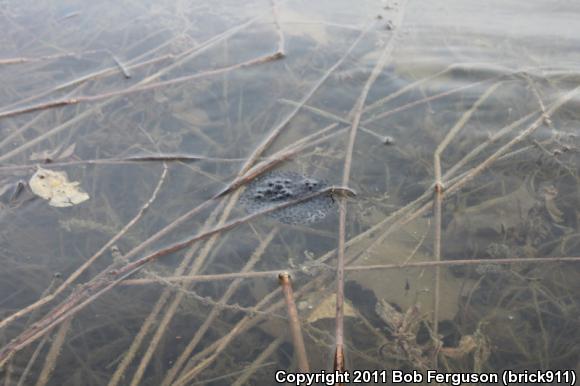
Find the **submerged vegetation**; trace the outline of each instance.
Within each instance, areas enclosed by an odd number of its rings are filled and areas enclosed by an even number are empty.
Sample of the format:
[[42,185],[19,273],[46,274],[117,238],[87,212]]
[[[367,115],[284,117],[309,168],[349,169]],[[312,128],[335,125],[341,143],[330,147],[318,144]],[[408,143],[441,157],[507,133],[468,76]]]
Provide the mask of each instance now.
[[[505,369],[577,369],[580,350],[580,193],[579,68],[557,60],[571,42],[522,44],[518,36],[472,35],[460,22],[459,32],[444,23],[444,10],[427,7],[428,19],[410,2],[363,2],[353,10],[350,2],[256,1],[246,8],[233,1],[144,4],[137,1],[63,4],[46,0],[33,4],[10,1],[0,4],[0,18],[3,22],[0,105],[0,357],[2,385],[272,385],[275,370],[392,369],[451,372],[499,372]],[[477,5],[481,14],[492,13],[494,5]]]

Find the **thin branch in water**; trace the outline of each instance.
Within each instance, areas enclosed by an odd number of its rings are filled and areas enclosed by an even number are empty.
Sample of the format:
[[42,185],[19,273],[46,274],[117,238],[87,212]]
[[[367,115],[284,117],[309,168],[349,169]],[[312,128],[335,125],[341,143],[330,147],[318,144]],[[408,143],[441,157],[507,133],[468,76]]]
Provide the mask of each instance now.
[[302,373],[306,373],[310,371],[310,369],[299,318],[298,313],[294,299],[292,285],[289,273],[285,272],[279,273],[279,280],[285,299],[288,314],[291,334],[295,352],[298,362],[298,370]]
[[[435,195],[434,200],[434,250],[433,252],[435,261],[441,261],[441,237],[442,205],[444,190],[442,178],[441,156],[449,144],[455,137],[465,126],[473,114],[480,106],[484,102],[494,93],[501,84],[501,82],[497,82],[490,87],[481,96],[460,118],[447,134],[438,146],[434,154],[434,173],[435,177],[434,188]],[[440,296],[440,291],[441,271],[438,265],[435,270],[434,297],[432,337],[435,341],[439,341],[438,331]],[[437,355],[434,358],[434,366],[437,367]]]
[[[170,65],[160,70],[139,82],[134,87],[148,84],[181,65],[185,62],[194,58],[212,47],[216,44],[224,40],[233,36],[240,31],[250,26],[262,17],[262,15],[258,15],[241,24],[231,28],[219,34],[212,37],[204,42],[181,53],[175,56],[174,62]],[[105,102],[103,105],[96,106],[81,113],[64,123],[50,129],[33,139],[6,153],[0,156],[0,162],[12,157],[50,137],[57,134],[89,116],[115,100],[113,99]]]
[[[248,183],[267,171],[272,169],[281,163],[293,157],[293,156],[306,149],[328,140],[340,132],[322,136],[323,135],[337,127],[337,124],[331,124],[323,129],[304,138],[276,153],[275,156],[263,161],[244,171],[244,174],[240,175],[236,178],[224,189],[215,196],[216,198],[221,197],[231,192]],[[314,138],[321,136],[323,137],[316,139]]]
[[[296,115],[300,110],[316,92],[334,71],[341,65],[370,29],[372,25],[363,31],[351,45],[344,54],[316,83],[307,94],[303,97],[299,103],[270,133],[257,147],[242,167],[239,175],[243,175],[251,168],[258,158],[275,140],[281,134],[288,124]],[[232,189],[226,188],[226,192]],[[225,194],[225,191],[220,194]]]
[[117,56],[110,51],[109,52],[109,53],[111,57],[122,73],[123,75],[126,79],[130,79],[131,78],[131,74],[128,68],[121,62]]
[[156,199],[159,192],[165,180],[168,170],[167,166],[164,162],[163,170],[155,187],[150,197],[133,218],[95,254],[88,259],[74,272],[53,292],[41,298],[34,303],[16,312],[0,321],[0,329],[5,327],[17,319],[22,317],[50,302],[63,292],[97,260],[101,256],[106,252],[139,221],[150,206]]
[[[412,262],[408,261],[402,264],[366,265],[349,265],[345,266],[345,271],[360,271],[378,269],[422,268],[426,267],[475,265],[498,264],[502,265],[517,264],[560,263],[567,262],[580,262],[580,257],[556,257],[528,258],[524,257],[518,258],[496,259],[467,259],[451,260]],[[232,273],[165,277],[164,280],[171,282],[209,282],[225,280],[267,278],[274,280],[281,270],[271,270],[269,271],[258,271],[243,273]],[[159,281],[154,279],[132,279],[123,281],[120,285],[152,285],[159,284]],[[287,269],[284,271],[293,274],[299,274],[300,270]],[[324,270],[331,269],[325,266],[321,266],[316,269]]]
[[278,5],[276,1],[277,0],[270,0],[272,13],[274,21],[274,23],[278,36],[278,47],[277,51],[281,53],[282,56],[285,56],[285,38],[280,24],[278,10]]
[[[37,359],[40,353],[50,338],[46,335],[39,343],[30,357],[24,369],[23,369],[18,382],[15,386],[25,386],[26,382],[31,370]],[[6,386],[12,386],[12,383],[7,383]]]
[[61,324],[54,338],[50,349],[45,359],[45,362],[35,386],[44,386],[48,383],[53,372],[56,366],[56,362],[61,352],[67,334],[70,328],[72,318],[67,320]]
[[[254,361],[245,369],[243,374],[234,382],[233,381],[232,386],[240,386],[247,385],[248,381],[255,371],[269,364],[263,362],[267,359],[277,350],[284,341],[284,337],[278,337],[268,345],[268,347],[262,351]],[[270,362],[271,364],[275,364],[275,362]]]
[[103,50],[91,50],[80,53],[70,53],[49,55],[38,57],[24,57],[12,58],[0,59],[0,65],[8,65],[28,63],[34,62],[38,62],[50,60],[54,60],[68,58],[80,58],[84,56],[92,55],[102,53],[105,51]]
[[[165,376],[161,384],[164,385],[170,385],[174,380],[182,369],[207,331],[211,326],[221,311],[221,309],[214,307],[201,326],[196,332],[193,337],[174,363],[172,367]],[[263,255],[265,251],[279,230],[275,227],[259,245],[243,268],[241,272],[250,272]],[[236,279],[228,288],[219,300],[219,304],[226,304],[242,283],[242,279]]]
[[503,76],[495,76],[495,77],[465,85],[427,97],[417,100],[387,111],[374,115],[366,119],[362,123],[363,125],[367,125],[381,119],[385,118],[389,116],[406,110],[416,106],[436,100],[456,93],[471,88],[490,82],[498,80]]
[[[303,108],[307,110],[315,113],[323,117],[347,124],[351,126],[351,122],[346,119],[342,118],[327,111],[308,105],[304,105]],[[361,125],[359,125],[359,130],[374,137],[378,139],[383,143],[385,143],[388,141],[388,137],[377,133],[376,132]],[[296,106],[298,102],[286,99],[280,99],[280,102],[285,103]]]
[[[341,372],[345,371],[344,345],[344,277],[345,255],[346,231],[346,197],[341,197],[339,201],[339,230],[337,267],[336,272],[336,324],[335,329],[336,349],[334,359],[334,369]],[[394,47],[395,37],[394,35],[385,46],[362,91],[353,108],[353,118],[348,140],[344,165],[342,181],[342,186],[348,186],[350,179],[350,175],[354,146],[363,111],[370,89],[387,63]]]
[[95,102],[115,97],[123,96],[139,92],[143,92],[170,85],[179,84],[208,76],[212,76],[255,65],[262,64],[283,58],[278,51],[276,53],[221,68],[184,76],[164,81],[142,85],[138,85],[121,90],[90,96],[80,96],[73,98],[63,99],[39,104],[31,106],[0,112],[0,119],[37,111],[42,110],[73,105],[84,103]]

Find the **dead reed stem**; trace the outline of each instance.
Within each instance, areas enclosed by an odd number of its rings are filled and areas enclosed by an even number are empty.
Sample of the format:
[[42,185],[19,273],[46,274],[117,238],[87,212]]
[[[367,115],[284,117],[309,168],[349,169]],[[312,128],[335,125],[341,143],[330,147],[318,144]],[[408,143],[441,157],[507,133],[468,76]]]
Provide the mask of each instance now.
[[327,135],[323,135],[337,127],[337,124],[331,124],[319,131],[299,140],[276,153],[275,156],[247,168],[242,169],[236,178],[224,189],[215,196],[216,198],[221,197],[234,191],[240,187],[248,183],[262,174],[270,170],[304,150],[308,148],[324,142],[340,133],[342,130]]
[[[220,42],[231,37],[240,31],[250,26],[263,16],[259,15],[250,19],[246,22],[231,28],[209,39],[202,43],[183,52],[175,57],[176,60],[170,65],[144,79],[137,83],[134,87],[138,87],[152,82],[189,60],[194,58]],[[0,156],[0,162],[4,161],[39,143],[44,140],[68,128],[74,124],[81,121],[96,111],[103,107],[103,104],[92,108],[81,113],[68,121],[57,126],[30,140],[16,148]],[[108,100],[105,104],[112,103],[115,99],[114,97],[112,100]]]
[[281,53],[285,57],[285,38],[279,21],[278,6],[276,0],[270,0],[273,19],[277,34],[278,34],[278,46],[277,51]]
[[295,353],[298,361],[298,368],[299,372],[306,373],[310,371],[308,359],[301,329],[301,325],[296,306],[290,276],[286,271],[279,274],[279,280],[285,299],[289,320],[290,330]]
[[403,94],[427,82],[447,73],[453,69],[457,67],[457,65],[451,65],[443,70],[436,73],[420,79],[411,83],[384,97],[371,104],[367,105],[362,112],[368,113],[369,111],[381,106]]
[[[346,197],[340,197],[339,202],[339,228],[338,251],[336,269],[336,325],[335,329],[336,349],[334,359],[334,369],[343,372],[345,369],[344,352],[344,278],[345,256],[346,230]],[[349,186],[351,168],[355,142],[363,111],[369,92],[372,86],[389,60],[394,46],[395,40],[394,35],[385,46],[378,61],[366,82],[356,103],[353,109],[352,125],[349,134],[343,171],[342,182],[343,186]]]
[[[177,376],[203,337],[222,310],[218,307],[214,307],[209,314],[200,328],[196,331],[193,337],[174,363],[171,369],[168,371],[161,384],[164,385],[170,385]],[[278,228],[274,228],[261,242],[243,268],[241,272],[247,272],[252,270],[255,265],[261,258],[269,245],[278,232]],[[237,290],[242,282],[240,278],[231,283],[217,304],[226,304]]]
[[443,175],[442,179],[448,183],[452,177],[456,173],[471,160],[473,159],[489,146],[497,141],[502,137],[514,130],[514,129],[533,117],[539,113],[534,111],[503,127],[485,141],[476,147],[460,160],[456,163]]
[[232,386],[240,386],[247,385],[250,378],[256,370],[263,366],[265,361],[277,350],[284,341],[284,337],[278,337],[268,345],[268,347],[260,353],[256,359],[251,363],[240,377],[236,381],[232,383]]
[[[133,340],[129,349],[110,380],[108,385],[113,386],[117,385],[125,374],[126,370],[136,356],[137,352],[162,310],[170,299],[172,292],[170,289],[166,289],[157,301],[154,307],[141,326],[139,331]],[[191,262],[191,260],[197,251],[197,245],[193,245],[188,251],[175,271],[176,273],[183,274]],[[169,232],[192,216],[197,212],[198,206],[187,213],[159,232]],[[210,216],[203,226],[202,231],[208,230],[211,224],[215,221],[215,217],[222,207],[220,203]],[[175,307],[176,301],[168,307],[170,308]],[[152,238],[160,238],[161,236],[154,235]],[[164,319],[165,323],[170,319]],[[201,205],[206,205],[207,202]]]
[[56,362],[61,351],[67,334],[70,328],[72,317],[64,321],[60,326],[54,338],[50,349],[45,359],[45,362],[35,386],[44,386],[48,383],[53,372],[56,366]]
[[[434,186],[434,234],[434,261],[441,261],[441,238],[442,204],[444,192],[444,187],[442,177],[441,156],[447,147],[455,137],[465,126],[473,114],[497,89],[501,84],[501,82],[497,82],[487,89],[470,108],[460,118],[447,134],[438,146],[434,154],[434,175],[435,179]],[[439,307],[440,303],[440,289],[441,273],[440,266],[436,266],[435,270],[434,297],[432,338],[437,341],[439,340],[438,333]],[[434,358],[434,367],[437,367],[437,355]]]
[[93,55],[99,53],[103,54],[106,50],[91,50],[83,52],[75,53],[66,53],[60,54],[48,55],[37,57],[24,57],[12,58],[0,59],[0,65],[8,65],[19,64],[52,60],[68,58],[79,58],[83,56]]
[[[240,175],[244,174],[255,163],[257,159],[275,140],[281,134],[288,124],[296,115],[300,110],[316,92],[328,78],[344,61],[370,29],[373,26],[371,25],[362,32],[359,35],[339,60],[332,66],[325,73],[302,99],[299,103],[270,133],[257,147],[242,167],[242,171]],[[229,188],[220,194],[225,194],[233,189]]]
[[[117,73],[118,69],[115,67],[110,67],[99,71],[88,74],[45,91],[27,98],[22,99],[18,101],[3,107],[5,109],[12,108],[15,106],[35,100],[55,92],[60,91],[72,86],[79,85],[89,80],[92,80],[104,76]],[[134,63],[129,66],[130,71],[135,69],[172,58],[176,58],[176,55],[166,55],[148,60],[143,62],[138,62],[146,57],[157,52],[166,46],[172,43],[175,38],[173,38],[164,43],[157,46],[132,59],[127,63]],[[0,148],[12,142],[15,137],[22,134],[22,132],[28,128],[44,114],[40,114],[25,125],[14,131],[0,141]],[[149,35],[131,45],[129,49],[135,45],[143,43],[144,39],[150,38]],[[71,91],[67,96],[73,95],[74,91]]]
[[5,327],[17,319],[22,317],[37,309],[53,300],[64,291],[74,282],[101,256],[106,252],[124,235],[142,218],[144,214],[155,200],[165,180],[167,173],[167,164],[164,163],[162,172],[156,186],[147,202],[142,206],[138,212],[121,230],[106,243],[92,256],[88,259],[63,282],[54,292],[42,297],[37,301],[5,318],[0,323],[0,329]]
[[[143,355],[131,382],[131,386],[135,386],[139,385],[149,362],[162,338],[169,324],[185,296],[185,292],[178,292],[163,315],[161,322],[154,335],[148,345],[145,355]],[[189,274],[194,274],[198,273],[213,249],[214,246],[221,234],[217,233],[211,236],[189,268]],[[225,205],[225,207],[215,227],[223,226],[226,223],[237,200],[237,195],[233,195]],[[183,267],[186,268],[189,264],[194,255],[193,251],[185,256]],[[214,307],[213,311],[220,310],[219,308]],[[219,209],[214,212],[217,217]]]
[[91,96],[80,96],[72,98],[53,101],[16,109],[0,112],[0,119],[37,111],[42,110],[84,103],[101,101],[115,97],[124,96],[135,93],[153,90],[154,89],[187,82],[209,76],[213,76],[252,66],[266,63],[280,59],[283,57],[278,51],[276,53],[217,69],[210,70],[195,74],[174,78],[169,80],[152,83],[139,86],[139,85],[125,89]]
[[476,82],[462,86],[427,97],[414,101],[393,109],[374,115],[366,119],[361,123],[364,125],[368,125],[368,124],[387,117],[394,114],[398,113],[416,106],[436,100],[445,97],[449,96],[461,91],[481,85],[486,83],[495,81],[500,79],[503,76],[496,76],[482,81]]
[[[303,108],[307,110],[315,113],[323,117],[339,122],[346,124],[351,125],[351,121],[348,120],[336,115],[324,110],[308,105],[304,105]],[[368,134],[378,139],[382,142],[386,142],[386,136],[379,134],[374,131],[363,126],[359,125],[359,130]],[[286,99],[280,99],[280,102],[289,104],[297,106],[298,102]]]
[[[572,262],[576,262],[580,261],[580,257],[555,257],[530,258],[524,257],[519,258],[497,259],[470,259],[431,261],[425,262],[408,262],[401,264],[363,265],[349,265],[345,266],[345,271],[360,271],[378,269],[415,268],[445,266],[479,265],[490,264],[524,264],[528,263],[532,264],[549,262],[553,263]],[[171,282],[201,282],[243,279],[257,279],[268,278],[272,279],[276,278],[280,270],[272,270],[268,271],[258,271],[243,273],[232,273],[184,276],[178,276],[164,277],[164,280]],[[121,285],[133,286],[136,285],[152,285],[159,284],[159,281],[154,279],[129,279],[121,283]],[[300,274],[300,270],[284,269],[285,272],[296,275]],[[330,268],[321,266],[318,270],[325,270]]]
[[[151,320],[154,320],[154,314],[161,312],[162,305],[158,303],[143,325],[126,356],[110,381],[109,386],[115,386],[120,380],[122,375],[130,363],[147,332],[152,326]],[[289,158],[291,150],[295,148],[299,150],[304,146],[309,146],[319,141],[309,141],[322,133],[324,133],[334,127],[330,127],[303,139],[288,147],[287,150],[281,150],[278,154],[286,154]],[[183,295],[179,293],[170,306],[170,311],[165,312],[162,325],[167,324],[181,301]],[[174,365],[166,377],[166,380],[173,379],[176,374],[172,374],[180,368],[179,363],[186,359],[185,350]],[[265,166],[259,171],[257,170],[253,173],[247,172],[250,176],[241,181],[240,185],[249,181],[261,172],[263,172],[269,168]],[[274,156],[270,161],[265,161],[266,165],[273,166],[285,158],[281,156]],[[211,245],[215,240],[210,240],[211,242],[205,247],[200,256],[205,256],[211,249]],[[192,257],[193,252],[187,255],[180,266],[186,267]],[[164,291],[164,296],[158,301],[164,303],[169,300],[170,293]],[[233,204],[237,200],[237,196],[230,199],[228,214]],[[160,339],[160,328],[158,328],[156,336],[152,339]],[[260,170],[259,165],[255,167]],[[192,271],[190,274],[196,273]],[[246,171],[242,170],[240,173]]]
[[516,144],[520,142],[532,133],[544,123],[545,115],[549,117],[553,115],[556,111],[575,96],[580,90],[580,86],[578,86],[559,98],[546,110],[546,114],[537,119],[515,137],[511,140],[502,146],[494,153],[483,162],[469,171],[466,175],[447,190],[448,194],[458,190],[482,171],[487,168],[496,160],[503,155]]
[[[25,367],[20,375],[18,382],[15,386],[25,386],[28,377],[31,371],[32,367],[35,363],[40,353],[44,348],[50,337],[45,336],[39,343],[30,357]],[[6,386],[12,386],[12,383],[6,383]],[[7,378],[11,378],[8,375]]]
[[103,272],[89,282],[83,285],[58,306],[53,309],[48,315],[23,332],[0,350],[0,366],[4,364],[13,354],[37,339],[67,318],[75,313],[112,288],[121,281],[132,275],[148,263],[168,254],[174,253],[199,241],[236,227],[262,215],[297,204],[321,195],[347,191],[347,188],[339,187],[330,187],[305,196],[240,218],[196,235],[181,242],[176,243],[129,263],[118,269],[109,269]]

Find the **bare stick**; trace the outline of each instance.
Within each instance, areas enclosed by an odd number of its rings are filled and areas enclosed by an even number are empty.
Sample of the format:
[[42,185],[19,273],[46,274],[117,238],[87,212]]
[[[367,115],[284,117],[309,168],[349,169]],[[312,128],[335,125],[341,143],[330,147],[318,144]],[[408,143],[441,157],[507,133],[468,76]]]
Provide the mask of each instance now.
[[[501,85],[501,81],[492,85],[472,106],[469,110],[465,112],[447,134],[437,148],[434,154],[435,193],[434,204],[434,257],[435,261],[441,261],[441,228],[443,192],[444,188],[442,180],[441,161],[441,155],[456,135],[465,125],[479,106]],[[440,283],[441,271],[438,265],[435,270],[434,300],[433,325],[432,333],[435,340],[439,340],[438,333],[439,307],[440,301]],[[434,362],[434,366],[437,366],[437,358],[435,355]]]
[[[27,98],[25,98],[14,103],[4,106],[4,109],[11,108],[37,99],[72,86],[79,85],[76,90],[71,91],[67,94],[67,98],[73,95],[80,87],[86,81],[110,74],[116,73],[116,69],[109,68],[93,73],[84,76],[65,83],[52,89],[48,90]],[[33,119],[24,125],[15,130],[3,138],[0,142],[0,147],[5,146],[13,141],[16,137],[20,135],[29,128],[43,116],[43,114],[39,114]],[[164,56],[130,66],[129,69],[134,69],[168,59],[169,58],[174,58],[173,54]],[[149,53],[148,52],[140,56],[140,57]]]
[[550,106],[542,116],[538,118],[519,134],[511,140],[505,144],[487,159],[474,168],[460,180],[456,182],[453,186],[448,189],[448,193],[453,192],[459,189],[482,171],[488,167],[497,159],[506,153],[512,147],[524,139],[532,133],[545,122],[545,115],[549,117],[562,106],[573,98],[580,90],[580,86],[577,86],[560,98]]
[[377,114],[370,117],[362,122],[363,125],[367,125],[378,120],[400,112],[416,106],[436,100],[453,94],[458,92],[500,79],[503,76],[497,76],[485,80],[476,82],[455,88],[451,90],[446,91],[427,97],[411,102],[388,111]]
[[262,211],[253,213],[194,236],[183,241],[175,243],[139,259],[129,263],[118,269],[109,269],[103,272],[89,282],[85,284],[42,319],[23,332],[0,350],[0,367],[4,364],[13,354],[45,334],[68,317],[74,314],[103,294],[107,292],[121,281],[132,275],[147,264],[161,257],[178,251],[199,241],[210,237],[214,235],[234,228],[259,216],[306,201],[318,196],[329,194],[345,194],[350,195],[355,194],[347,188],[341,187],[330,187],[307,195],[298,199],[268,208]]
[[5,327],[15,320],[24,316],[46,304],[53,300],[65,290],[97,260],[101,255],[107,251],[124,235],[139,221],[150,206],[155,200],[167,174],[167,165],[165,164],[156,186],[147,202],[141,208],[137,214],[113,237],[96,253],[88,259],[74,272],[52,293],[43,297],[37,301],[7,317],[0,321],[0,329]]
[[[193,337],[175,362],[162,381],[161,385],[170,385],[181,370],[205,334],[217,317],[221,312],[221,308],[214,307],[202,325],[195,333]],[[278,229],[274,228],[262,241],[243,268],[241,272],[247,272],[252,270],[256,263],[260,260],[269,244],[277,233]],[[217,304],[226,304],[231,297],[239,287],[242,282],[240,278],[231,283]]]
[[47,384],[52,374],[56,365],[56,362],[61,351],[63,345],[65,341],[65,338],[69,330],[72,319],[67,319],[59,328],[53,341],[50,349],[45,359],[45,362],[36,384],[35,386],[43,386]]
[[[334,359],[334,369],[341,372],[345,371],[344,350],[344,277],[345,255],[346,229],[346,199],[341,196],[339,208],[339,229],[338,254],[336,276],[337,285],[336,294],[336,324],[335,329],[336,349]],[[342,181],[342,186],[347,186],[349,182],[354,146],[358,129],[366,100],[370,89],[387,63],[391,55],[394,45],[395,40],[393,36],[383,50],[358,99],[353,109],[354,115],[347,145]]]
[[306,373],[310,371],[306,350],[303,337],[301,330],[299,317],[294,298],[290,276],[286,271],[279,274],[279,280],[286,302],[291,334],[295,352],[298,362],[298,370],[302,373]]
[[570,262],[580,262],[580,256],[576,257],[560,257],[556,256],[554,257],[526,258],[527,257],[517,258],[495,259],[468,259],[450,260],[434,261],[410,262],[403,264],[365,265],[354,265],[346,267],[348,271],[360,271],[380,269],[414,268],[442,267],[455,266],[477,265],[496,264],[500,265],[519,264],[557,263]]
[[[169,292],[164,292],[156,307],[151,313],[147,320],[143,325],[138,335],[133,342],[130,349],[115,373],[108,386],[115,386],[120,380],[123,373],[128,366],[142,340],[152,324],[148,322],[154,315],[161,311],[159,302],[165,303],[168,300]],[[310,137],[314,138],[318,135],[326,132],[326,129],[301,140],[274,155],[271,161],[265,161],[268,165],[273,166],[287,157],[278,156],[277,154],[286,154],[293,151],[293,149],[301,149],[303,145],[310,145],[319,141],[309,141]],[[169,307],[163,318],[161,325],[162,326],[168,323],[181,301],[183,294],[178,294]],[[172,368],[172,371],[166,377],[164,383],[169,382],[174,378],[173,369],[179,369],[179,362],[186,359],[189,356],[182,353]],[[210,252],[211,248],[216,239],[212,238],[201,253],[198,259],[198,264]],[[238,198],[234,195],[229,202],[226,210],[220,221],[225,221],[233,205]],[[182,263],[178,269],[181,273],[192,257],[193,252],[187,254]],[[246,174],[254,174],[252,178],[260,172],[267,170],[267,165],[260,168],[260,164]],[[159,327],[154,337],[154,341],[158,341],[161,337],[162,328]],[[193,267],[189,274],[195,274],[198,268]],[[141,364],[149,359],[143,356]],[[149,344],[150,349],[157,343]],[[251,178],[247,178],[243,182],[248,182]],[[328,130],[333,129],[330,126]],[[217,198],[218,195],[213,198]]]
[[[170,65],[155,73],[139,82],[135,87],[150,83],[182,64],[182,63],[199,55],[220,42],[232,36],[251,25],[261,18],[262,14],[250,19],[246,22],[229,29],[211,38],[197,46],[191,48],[176,56],[175,61]],[[0,162],[12,157],[46,139],[68,128],[74,124],[81,121],[100,108],[97,106],[78,115],[64,123],[57,126],[47,131],[33,139],[5,154],[0,157]],[[107,101],[105,105],[114,101],[114,100]]]
[[[445,266],[477,265],[492,264],[508,265],[509,264],[542,263],[553,262],[551,263],[574,262],[580,262],[580,257],[556,257],[528,258],[524,257],[518,258],[496,259],[471,259],[449,260],[421,262],[408,262],[401,264],[367,265],[355,265],[345,266],[345,271],[359,271],[379,269],[415,268]],[[225,280],[268,278],[272,279],[276,278],[280,270],[271,270],[269,271],[258,271],[243,273],[232,273],[184,276],[180,276],[164,277],[164,280],[171,282],[209,282]],[[120,285],[156,285],[160,282],[155,279],[133,279],[124,281]],[[285,272],[292,274],[299,274],[300,270],[285,269]],[[322,266],[317,269],[331,269],[326,267]]]
[[443,70],[429,76],[420,79],[407,85],[392,93],[365,107],[363,112],[367,113],[371,110],[381,106],[393,99],[419,86],[448,72],[452,70],[457,65],[451,65]]
[[240,386],[247,385],[250,378],[256,370],[263,366],[263,364],[267,358],[269,358],[279,347],[284,341],[284,337],[278,337],[268,345],[268,347],[260,353],[256,359],[248,366],[246,371],[231,385],[234,386]]
[[274,19],[274,23],[278,36],[278,47],[277,51],[281,53],[282,56],[285,56],[285,38],[279,20],[278,9],[277,4],[275,0],[270,0],[273,18]]
[[[309,105],[304,105],[303,108],[307,110],[315,113],[323,117],[334,120],[338,122],[344,123],[350,125],[351,125],[351,122],[343,118],[333,114],[327,111],[319,109]],[[376,132],[361,125],[359,125],[359,130],[368,134],[378,139],[383,143],[387,141],[387,137],[377,133]],[[298,102],[286,99],[280,99],[280,102],[289,104],[297,106]]]
[[287,125],[295,116],[306,102],[310,99],[326,80],[344,61],[360,41],[367,33],[371,26],[369,26],[366,30],[362,32],[339,60],[321,77],[310,91],[303,97],[299,103],[270,133],[265,140],[261,142],[248,159],[241,169],[243,171],[239,174],[245,173],[255,162],[258,156],[262,154],[275,140],[283,131]]
[[110,50],[109,53],[111,56],[113,60],[120,70],[125,78],[128,79],[132,78],[131,77],[131,74],[126,66],[120,61],[116,55],[114,55]]
[[49,55],[38,57],[24,57],[12,58],[0,59],[0,65],[7,65],[28,63],[59,59],[70,58],[79,58],[83,56],[93,55],[99,53],[103,53],[105,50],[92,50],[79,53],[70,53]]
[[315,140],[315,138],[320,136],[336,128],[337,124],[331,124],[323,129],[304,138],[276,153],[275,157],[269,159],[261,162],[252,167],[242,170],[234,180],[224,189],[216,195],[216,198],[223,196],[235,190],[241,186],[246,184],[260,175],[282,163],[305,149],[316,145],[329,139],[339,133],[338,132],[324,136]]
[[101,101],[102,100],[150,90],[175,84],[179,84],[208,76],[212,76],[254,65],[262,64],[282,58],[282,56],[278,51],[276,53],[233,65],[217,69],[205,71],[201,73],[193,74],[154,83],[139,86],[129,87],[128,89],[115,91],[91,96],[80,96],[73,98],[58,100],[21,108],[0,112],[0,119],[36,111],[84,103]]
[[[25,386],[28,375],[29,376],[30,372],[40,353],[48,341],[49,337],[45,336],[39,343],[30,357],[25,367],[22,371],[19,378],[18,382],[15,386]],[[12,383],[5,383],[5,386],[12,386]],[[11,377],[6,377],[9,378]]]

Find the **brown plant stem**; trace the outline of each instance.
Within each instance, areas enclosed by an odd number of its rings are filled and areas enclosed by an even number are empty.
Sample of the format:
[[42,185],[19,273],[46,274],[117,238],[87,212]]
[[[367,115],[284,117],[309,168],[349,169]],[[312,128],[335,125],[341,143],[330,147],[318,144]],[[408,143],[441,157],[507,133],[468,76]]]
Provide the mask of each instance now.
[[156,186],[153,191],[151,196],[134,217],[114,236],[93,255],[88,259],[78,268],[56,289],[51,293],[42,297],[37,301],[14,313],[0,321],[0,329],[5,327],[9,324],[17,319],[22,317],[50,302],[63,292],[101,256],[107,251],[124,235],[139,221],[150,206],[155,200],[165,180],[167,173],[167,165],[163,164],[163,169]]
[[255,65],[266,63],[280,59],[284,56],[279,51],[273,54],[253,59],[237,64],[190,75],[188,75],[168,80],[139,86],[134,86],[127,89],[110,92],[91,96],[80,96],[72,98],[53,101],[16,109],[0,112],[0,119],[36,111],[78,104],[81,103],[95,102],[111,98],[152,90],[158,88],[190,81],[208,76],[212,76]]
[[[197,330],[192,338],[174,363],[171,369],[168,371],[161,384],[164,385],[171,385],[197,346],[222,310],[218,307],[214,307],[207,317],[202,325]],[[243,268],[242,272],[250,271],[261,258],[269,245],[279,230],[275,227],[262,241]],[[226,304],[242,283],[242,279],[237,279],[231,284],[222,296],[218,304]]]
[[[403,264],[355,265],[345,266],[345,271],[360,271],[378,269],[417,268],[427,267],[446,266],[456,266],[494,264],[502,265],[515,264],[524,264],[528,263],[532,264],[549,262],[553,263],[572,262],[580,262],[580,257],[555,257],[527,258],[487,259],[469,259],[449,260],[421,262],[407,262]],[[249,279],[266,278],[275,279],[281,270],[271,270],[269,271],[258,271],[243,273],[234,273],[214,274],[187,276],[176,276],[164,277],[164,280],[171,282],[204,282],[241,279]],[[154,279],[130,279],[122,282],[120,285],[128,286],[141,285],[155,285],[160,284],[158,280]],[[300,270],[285,269],[284,271],[293,274],[299,274]],[[321,267],[320,270],[331,269]]]
[[301,326],[294,298],[290,274],[286,272],[279,273],[279,280],[286,303],[289,320],[290,330],[295,353],[298,361],[298,370],[303,373],[306,373],[310,371],[307,354],[301,329]]
[[67,318],[71,316],[122,281],[135,273],[147,264],[161,257],[178,251],[199,241],[236,227],[262,215],[300,203],[318,196],[338,192],[349,192],[349,188],[339,187],[329,187],[324,189],[294,200],[237,219],[182,241],[161,249],[137,260],[129,263],[118,269],[109,269],[103,272],[89,282],[81,286],[63,302],[42,319],[23,332],[0,350],[0,367],[15,353],[40,337]]

